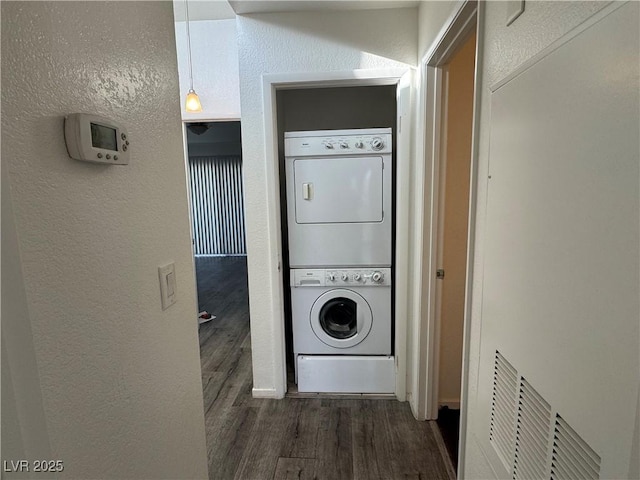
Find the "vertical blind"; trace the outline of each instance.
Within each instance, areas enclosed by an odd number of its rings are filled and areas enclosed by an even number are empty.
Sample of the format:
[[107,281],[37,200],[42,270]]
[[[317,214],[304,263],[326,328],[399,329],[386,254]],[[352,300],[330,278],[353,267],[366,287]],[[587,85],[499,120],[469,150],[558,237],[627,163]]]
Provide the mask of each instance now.
[[213,157],[189,157],[189,168],[194,245],[194,254],[199,255],[246,255],[242,176],[242,161],[240,156],[217,156]]

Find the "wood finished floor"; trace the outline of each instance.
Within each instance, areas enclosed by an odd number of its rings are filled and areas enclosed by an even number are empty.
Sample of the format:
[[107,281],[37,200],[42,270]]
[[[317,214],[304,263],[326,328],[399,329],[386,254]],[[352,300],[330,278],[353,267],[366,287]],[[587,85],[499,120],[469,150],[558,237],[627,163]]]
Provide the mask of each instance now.
[[431,422],[415,422],[407,402],[391,400],[316,398],[254,399],[251,395],[252,384],[246,261],[244,257],[202,257],[196,259],[200,310],[207,310],[218,318],[200,326],[199,332],[209,471],[209,478],[217,480],[236,479],[248,480],[297,479],[339,480],[450,479],[452,471],[443,456],[443,446]]

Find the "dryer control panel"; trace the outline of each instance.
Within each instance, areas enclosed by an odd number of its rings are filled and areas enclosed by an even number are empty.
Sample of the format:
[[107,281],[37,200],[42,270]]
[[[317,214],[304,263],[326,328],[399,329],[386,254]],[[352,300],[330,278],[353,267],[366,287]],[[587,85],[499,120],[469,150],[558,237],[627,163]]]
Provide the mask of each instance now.
[[340,268],[342,269],[295,269],[291,270],[291,287],[310,287],[343,286],[361,287],[365,286],[376,287],[376,286],[385,287],[391,285],[391,268],[349,269]]
[[392,153],[392,133],[390,128],[374,129],[343,130],[308,132],[285,132],[285,156],[292,157],[338,155],[352,155],[378,153]]

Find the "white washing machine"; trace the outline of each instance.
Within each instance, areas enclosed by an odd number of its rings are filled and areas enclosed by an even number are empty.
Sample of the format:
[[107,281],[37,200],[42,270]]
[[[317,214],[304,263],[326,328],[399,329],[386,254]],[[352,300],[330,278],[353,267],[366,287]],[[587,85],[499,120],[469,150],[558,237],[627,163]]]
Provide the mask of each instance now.
[[370,129],[285,132],[285,145],[289,252],[290,268],[331,267],[390,267],[392,263],[392,136],[390,128]]
[[291,269],[291,291],[294,353],[296,361],[296,377],[299,392],[384,393],[393,393],[395,389],[395,366],[392,347],[391,268],[343,269]]

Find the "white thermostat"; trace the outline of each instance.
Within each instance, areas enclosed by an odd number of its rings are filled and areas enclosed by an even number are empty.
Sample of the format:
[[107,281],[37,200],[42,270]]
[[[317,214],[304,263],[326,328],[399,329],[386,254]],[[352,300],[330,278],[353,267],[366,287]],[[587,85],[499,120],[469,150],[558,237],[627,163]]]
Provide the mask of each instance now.
[[95,115],[79,113],[66,115],[64,127],[65,139],[68,152],[71,157],[77,160],[116,165],[127,165],[129,161],[129,155],[130,141],[124,128],[112,120]]

